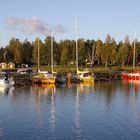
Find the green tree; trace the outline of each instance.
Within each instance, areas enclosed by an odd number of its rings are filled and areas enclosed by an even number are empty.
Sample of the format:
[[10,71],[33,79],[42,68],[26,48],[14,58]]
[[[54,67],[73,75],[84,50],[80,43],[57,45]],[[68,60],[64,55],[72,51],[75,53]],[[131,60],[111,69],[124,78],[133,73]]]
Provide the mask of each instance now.
[[32,53],[33,47],[32,45],[26,38],[22,45],[23,54],[22,57],[22,63],[28,64],[31,65],[33,60],[32,55],[33,51]]
[[106,65],[104,66],[108,66],[109,62],[110,64],[110,60],[111,46],[111,39],[110,35],[107,35],[106,40],[104,46],[103,44],[102,54],[101,59],[102,57],[102,63]]
[[0,62],[7,62],[6,55],[7,57],[7,52],[6,48],[0,48]]
[[124,42],[125,43],[121,43],[120,46],[118,54],[119,63],[122,65],[127,64],[131,61],[130,60],[132,53],[131,46],[129,41],[129,37],[127,36],[126,35]]
[[69,53],[67,47],[64,47],[62,51],[61,58],[60,57],[61,61],[61,64],[64,65],[68,65],[69,62],[68,57]]
[[46,56],[46,63],[49,65],[51,65],[51,36],[47,36],[45,40],[45,44]]
[[115,65],[117,62],[117,46],[116,42],[114,38],[112,38],[112,44],[111,49],[110,60],[112,65]]
[[[39,59],[39,63],[43,65],[46,64],[46,60],[47,60],[46,56],[47,52],[45,47],[42,41],[38,38],[36,38],[36,39],[33,43],[33,51],[32,55],[33,59],[33,63],[36,64],[38,63],[38,59]],[[39,49],[39,53],[38,51]]]
[[[59,49],[61,50],[60,56],[60,60],[61,64],[66,65],[71,64],[69,63],[73,61],[73,53],[72,44],[70,40],[63,40],[65,41],[61,41],[59,45]],[[75,57],[75,53],[74,51],[74,55]]]
[[87,56],[86,60],[90,62],[91,66],[93,65],[97,58],[95,51],[96,53],[96,44],[95,40],[88,40],[85,42],[86,46],[86,50],[87,48],[86,53],[87,51],[86,56]]
[[23,50],[22,52],[22,46],[21,48],[22,45],[19,39],[12,38],[10,41],[9,45],[8,46],[8,52],[10,56],[10,61],[11,59],[14,63],[19,65],[22,61],[22,54]]
[[102,50],[103,44],[101,40],[99,38],[96,42],[96,50],[95,54],[96,54],[98,66],[100,64],[101,60],[101,56],[102,52],[101,54]]
[[88,55],[86,50],[85,43],[84,39],[78,39],[78,53],[77,51],[78,55],[78,61],[79,65],[85,65],[86,61],[85,61]]

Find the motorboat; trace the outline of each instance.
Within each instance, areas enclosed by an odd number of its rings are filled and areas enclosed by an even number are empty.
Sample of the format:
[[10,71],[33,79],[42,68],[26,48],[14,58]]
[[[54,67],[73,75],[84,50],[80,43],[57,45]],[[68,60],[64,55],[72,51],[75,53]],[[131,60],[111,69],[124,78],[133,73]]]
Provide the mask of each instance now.
[[68,82],[67,81],[67,77],[64,75],[56,75],[56,83],[61,84]]
[[15,81],[12,79],[0,78],[0,86],[3,87],[9,87],[15,85]]
[[131,72],[123,72],[122,75],[122,79],[125,80],[140,80],[140,70],[134,70]]

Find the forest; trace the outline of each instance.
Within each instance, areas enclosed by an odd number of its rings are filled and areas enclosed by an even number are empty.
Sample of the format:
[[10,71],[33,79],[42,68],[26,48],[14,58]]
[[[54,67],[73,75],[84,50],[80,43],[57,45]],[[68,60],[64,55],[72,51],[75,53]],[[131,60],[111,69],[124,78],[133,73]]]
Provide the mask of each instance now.
[[[126,36],[124,40],[117,43],[113,37],[112,37],[108,34],[104,42],[101,39],[95,40],[94,39],[90,40],[88,39],[86,40],[82,38],[78,39],[78,60],[79,66],[82,66],[89,65],[90,67],[95,66],[117,66],[132,65],[133,61],[133,57],[134,43],[135,41],[136,53],[136,65],[138,65],[140,60],[140,43],[136,40],[130,43],[129,36]],[[47,36],[44,41],[38,38],[31,42],[26,39],[22,42],[17,38],[12,38],[9,42],[7,46],[3,47],[0,48],[0,62],[7,62],[5,63],[12,62],[16,64],[16,65],[27,64],[30,66],[36,65],[37,64],[38,52],[38,45],[40,49],[40,65],[44,65],[49,66],[51,65],[51,37]],[[60,40],[58,43],[53,36],[53,55],[54,65],[69,66],[75,65],[76,53],[76,44],[75,40],[68,40],[70,39]]]

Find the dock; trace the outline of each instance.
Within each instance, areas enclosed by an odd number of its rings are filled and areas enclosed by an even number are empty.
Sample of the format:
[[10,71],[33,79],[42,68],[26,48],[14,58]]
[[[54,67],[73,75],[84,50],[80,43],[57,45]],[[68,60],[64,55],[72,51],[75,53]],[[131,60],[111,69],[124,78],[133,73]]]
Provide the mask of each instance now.
[[122,75],[120,71],[113,71],[111,72],[94,72],[95,80],[96,81],[103,81],[116,80],[121,80]]
[[[95,81],[106,81],[117,80],[121,80],[121,78],[122,76],[120,71],[116,71],[112,72],[111,73],[109,72],[94,72]],[[18,73],[12,75],[12,76],[15,81],[15,84],[18,85],[31,85],[32,81],[32,74],[16,74]]]
[[15,74],[12,76],[15,81],[15,85],[30,85],[31,83],[32,75],[30,74]]

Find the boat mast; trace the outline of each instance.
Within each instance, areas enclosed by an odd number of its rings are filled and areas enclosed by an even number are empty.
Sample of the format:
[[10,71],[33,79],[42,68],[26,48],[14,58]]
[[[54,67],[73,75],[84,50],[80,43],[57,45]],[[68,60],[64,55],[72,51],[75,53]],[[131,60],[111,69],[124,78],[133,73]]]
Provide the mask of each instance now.
[[51,30],[51,69],[53,75],[53,34]]
[[134,38],[134,42],[133,55],[133,70],[135,67],[135,60],[136,56],[135,58],[136,52],[136,32],[135,30]]
[[38,50],[38,61],[37,65],[38,63],[37,67],[37,71],[39,74],[40,68],[39,70],[40,64],[40,49],[39,38],[37,38]]
[[78,21],[76,16],[75,22],[76,26],[75,25],[76,31],[76,71],[78,75],[78,43],[77,39],[78,33]]

